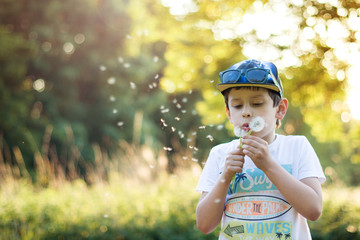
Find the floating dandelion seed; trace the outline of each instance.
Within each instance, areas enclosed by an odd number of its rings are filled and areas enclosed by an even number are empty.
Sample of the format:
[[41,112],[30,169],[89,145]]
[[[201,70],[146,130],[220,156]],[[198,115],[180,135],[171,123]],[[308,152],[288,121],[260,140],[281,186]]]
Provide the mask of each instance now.
[[120,127],[124,125],[124,122],[123,121],[119,121],[118,123],[117,121],[117,125]]
[[216,128],[218,130],[222,130],[224,127],[224,125],[217,125]]
[[110,77],[111,78],[108,78],[107,82],[109,82],[107,83],[111,85],[115,84],[116,80],[115,77]]
[[168,108],[161,110],[161,113],[165,113],[169,112],[169,108]]
[[226,180],[223,178],[221,178],[220,182],[225,183]]
[[130,85],[131,89],[135,89],[136,88],[136,84],[134,82],[130,82]]
[[178,131],[178,134],[180,138],[184,138],[185,135],[184,134],[182,131]]
[[173,118],[177,121],[180,121],[180,118],[178,117]]
[[220,203],[222,201],[218,198],[217,198],[213,201],[216,203]]
[[175,132],[176,130],[176,128],[172,126],[171,128],[172,132]]
[[113,109],[112,113],[113,111],[113,115],[114,114],[118,113],[118,110],[117,109]]
[[99,67],[100,71],[106,71],[107,70],[106,66],[102,65]]
[[197,128],[201,129],[205,129],[207,127],[203,125],[204,126],[200,126]]
[[162,148],[166,151],[171,151],[174,150],[170,147],[164,147]]
[[195,162],[198,162],[198,159],[194,158],[190,159]]
[[120,63],[124,63],[124,59],[122,57],[118,57],[118,62]]
[[184,159],[182,160],[187,160],[189,158],[185,156],[181,157]]
[[112,95],[110,97],[109,95],[109,99],[112,103],[113,102],[117,99]]
[[192,94],[193,91],[191,90],[190,89],[188,93],[189,95]]
[[178,103],[177,102],[176,107],[179,109],[181,109],[182,106]]
[[207,135],[206,138],[208,138],[212,143],[214,141],[214,137],[210,135]]
[[165,128],[166,127],[168,126],[165,121],[165,120],[161,118],[160,120]]
[[110,216],[108,214],[104,214],[104,218],[108,218]]
[[187,103],[188,101],[188,100],[185,96],[182,100],[183,103]]
[[128,39],[132,39],[132,36],[128,34],[129,35],[126,35],[127,40]]
[[153,59],[154,62],[158,62],[159,61],[159,57],[158,56],[154,56]]
[[188,112],[184,109],[180,111],[183,113],[185,113]]
[[123,66],[125,68],[130,68],[131,66],[131,64],[129,63],[124,63]]
[[156,74],[154,78],[154,79],[158,79],[159,78],[159,74]]

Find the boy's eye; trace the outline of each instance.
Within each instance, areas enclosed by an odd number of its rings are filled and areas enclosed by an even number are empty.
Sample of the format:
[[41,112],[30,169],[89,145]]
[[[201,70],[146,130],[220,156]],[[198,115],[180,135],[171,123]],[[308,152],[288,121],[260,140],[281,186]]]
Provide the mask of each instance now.
[[255,106],[260,106],[264,103],[260,102],[256,102],[252,104]]
[[243,106],[241,105],[234,105],[233,107],[237,109],[241,108]]

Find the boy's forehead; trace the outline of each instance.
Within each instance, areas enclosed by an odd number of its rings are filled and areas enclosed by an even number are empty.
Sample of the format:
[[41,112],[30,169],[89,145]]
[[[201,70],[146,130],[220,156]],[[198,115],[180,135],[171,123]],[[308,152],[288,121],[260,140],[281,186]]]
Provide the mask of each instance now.
[[268,90],[264,88],[255,87],[257,88],[251,87],[241,87],[239,88],[231,88],[229,94],[230,95],[245,95],[243,94],[250,95],[263,95],[267,94]]

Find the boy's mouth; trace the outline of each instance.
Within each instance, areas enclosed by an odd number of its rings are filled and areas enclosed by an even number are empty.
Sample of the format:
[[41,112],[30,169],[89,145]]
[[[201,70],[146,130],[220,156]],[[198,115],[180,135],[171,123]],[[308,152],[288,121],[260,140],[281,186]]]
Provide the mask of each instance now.
[[244,123],[241,127],[241,129],[245,131],[245,132],[249,132],[250,130],[249,123]]

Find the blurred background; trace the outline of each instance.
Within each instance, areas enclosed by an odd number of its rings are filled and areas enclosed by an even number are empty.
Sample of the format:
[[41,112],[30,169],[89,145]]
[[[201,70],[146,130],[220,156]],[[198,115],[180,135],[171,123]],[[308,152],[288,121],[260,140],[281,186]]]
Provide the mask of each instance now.
[[0,0],[0,239],[144,239],[155,240],[216,239],[219,229],[205,236],[196,229],[195,208],[200,195],[194,190],[210,149],[216,145],[233,139],[232,129],[227,121],[223,99],[214,86],[219,82],[218,73],[235,63],[251,57],[274,62],[278,66],[286,95],[290,102],[289,110],[278,133],[305,135],[316,150],[327,178],[324,188],[324,211],[320,220],[310,223],[314,239],[360,239],[360,81],[360,1],[330,0],[271,0],[267,1],[169,0],[36,0]]

